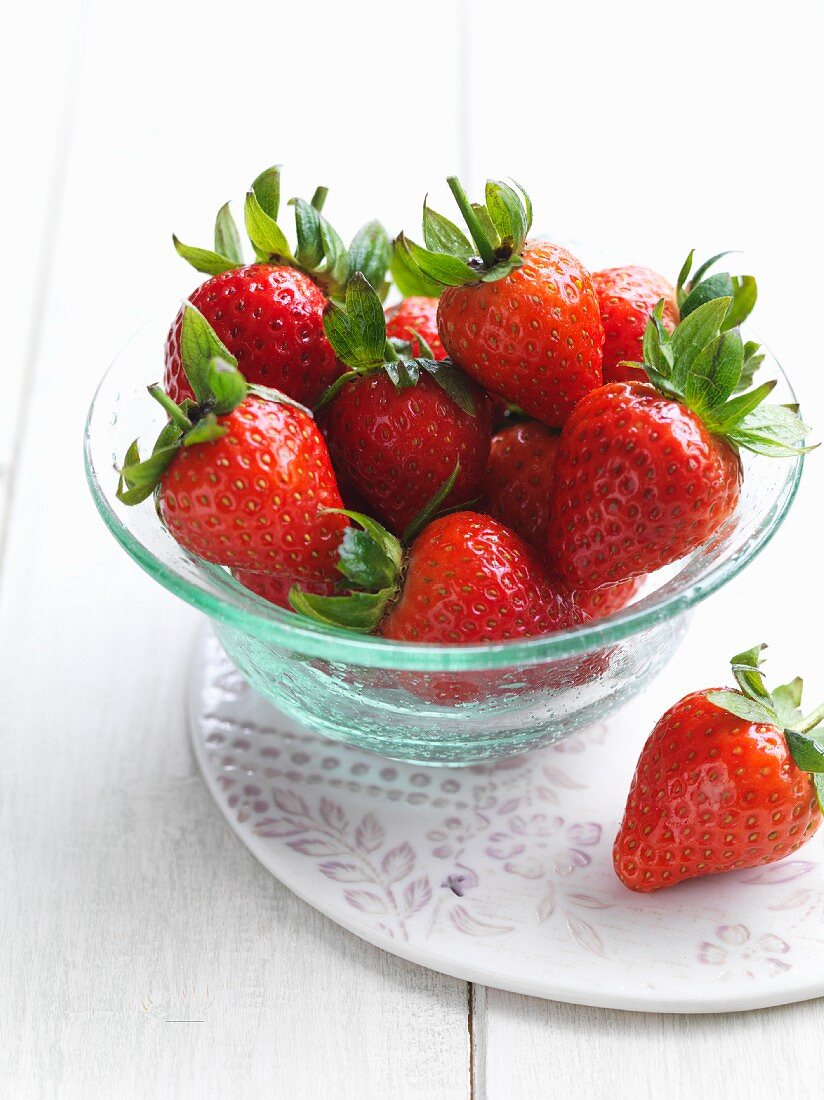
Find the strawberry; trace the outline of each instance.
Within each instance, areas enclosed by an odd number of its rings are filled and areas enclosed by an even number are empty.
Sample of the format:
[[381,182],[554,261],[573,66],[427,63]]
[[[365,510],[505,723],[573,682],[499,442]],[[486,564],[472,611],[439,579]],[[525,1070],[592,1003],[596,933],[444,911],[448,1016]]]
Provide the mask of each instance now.
[[738,329],[723,327],[733,300],[723,296],[697,307],[669,334],[662,325],[660,304],[648,322],[644,340],[644,368],[651,382],[611,383],[584,397],[563,428],[556,453],[546,548],[554,568],[573,588],[596,588],[630,579],[673,562],[706,542],[732,513],[738,502],[742,472],[739,448],[770,456],[796,455],[805,449],[797,445],[808,430],[792,408],[762,404],[776,383],[766,383],[750,392],[730,397],[758,346],[743,343]]
[[757,294],[756,281],[750,276],[734,277],[725,272],[707,276],[709,269],[728,253],[720,253],[701,265],[688,283],[694,252],[690,253],[682,267],[676,289],[662,276],[648,268],[637,266],[616,267],[593,273],[592,277],[599,305],[605,336],[603,355],[603,377],[605,382],[622,381],[646,381],[645,373],[630,364],[643,358],[643,335],[649,315],[659,301],[663,300],[662,324],[669,332],[682,319],[700,305],[714,298],[727,296],[734,300],[724,326],[730,329],[743,322],[754,306]]
[[592,273],[592,279],[599,306],[604,333],[603,362],[602,366],[604,382],[625,381],[646,381],[646,375],[640,368],[629,366],[629,362],[643,359],[642,347],[643,335],[649,315],[661,299],[665,302],[661,320],[665,328],[671,331],[679,321],[674,289],[665,278],[648,268],[637,266],[623,266]]
[[[210,278],[189,296],[189,300],[208,320],[224,344],[232,351],[245,378],[251,383],[276,388],[303,404],[313,404],[340,372],[340,366],[324,333],[322,319],[327,299],[318,286],[302,271],[282,265],[257,264],[235,268]],[[166,342],[164,388],[177,403],[192,396],[182,366],[180,342],[183,307],[172,324]]]
[[824,734],[815,730],[824,717],[824,706],[804,720],[799,712],[802,684],[799,679],[768,693],[759,667],[763,645],[733,657],[732,668],[739,690],[704,690],[686,695],[660,719],[642,750],[613,852],[615,871],[627,888],[648,893],[694,877],[775,862],[796,850],[820,827],[824,802]]
[[570,596],[576,606],[584,612],[593,620],[602,619],[623,609],[635,596],[643,585],[643,577],[636,577],[619,583],[596,589],[581,589],[571,590]]
[[[276,166],[260,174],[246,197],[245,224],[257,259],[254,264],[244,265],[239,236],[227,203],[219,212],[215,229],[215,252],[190,247],[173,238],[177,251],[200,271],[213,276],[195,290],[188,300],[201,312],[236,359],[247,382],[276,388],[302,404],[313,405],[341,370],[323,330],[323,311],[330,294],[340,293],[350,270],[362,270],[381,288],[389,258],[389,242],[380,224],[371,222],[359,232],[348,251],[320,211],[326,196],[326,188],[317,189],[311,204],[294,198],[298,243],[294,255],[277,221],[280,202],[280,171]],[[193,396],[183,370],[180,351],[182,308],[172,325],[166,342],[164,388],[176,403]]]
[[181,342],[188,380],[197,400],[178,406],[157,386],[149,390],[171,417],[159,436],[152,455],[141,463],[136,442],[129,448],[117,493],[125,504],[137,504],[158,488],[158,510],[170,534],[187,550],[211,562],[260,572],[277,573],[293,580],[338,580],[337,551],[346,523],[345,517],[328,512],[342,505],[325,442],[307,411],[273,390],[247,386],[230,353],[194,306],[186,305]]
[[438,299],[424,296],[411,296],[386,311],[386,332],[388,337],[402,340],[410,343],[412,356],[419,356],[424,354],[415,336],[422,336],[431,353],[431,357],[437,360],[445,359],[447,354],[440,340],[437,321]]
[[460,512],[434,520],[417,538],[410,549],[405,582],[396,602],[380,626],[382,636],[404,641],[438,642],[446,644],[500,641],[540,634],[576,625],[584,620],[570,600],[557,590],[533,550],[520,537],[492,518],[471,512]]
[[485,206],[471,205],[455,176],[447,180],[469,229],[475,247],[452,222],[424,206],[424,249],[401,234],[395,244],[405,266],[445,286],[438,309],[438,325],[443,345],[455,363],[481,385],[549,426],[561,427],[578,401],[602,382],[601,362],[603,331],[592,279],[581,263],[563,247],[544,241],[526,241],[532,218],[531,203],[503,182],[487,181]]
[[[537,421],[521,421],[506,426],[493,436],[483,491],[484,507],[494,516],[534,546],[542,546],[547,526],[555,456],[559,435]],[[603,618],[623,608],[639,590],[642,580],[638,578],[600,589],[571,589],[558,578],[555,583],[559,591],[566,592],[575,605],[593,619]]]
[[493,436],[483,486],[483,503],[489,513],[533,545],[539,544],[544,537],[548,520],[549,500],[552,484],[554,457],[559,435],[539,422],[526,420],[507,425]]
[[350,368],[323,398],[329,407],[326,431],[333,462],[344,481],[352,485],[379,517],[400,534],[453,473],[457,470],[444,504],[448,507],[478,496],[491,440],[491,411],[485,395],[448,361],[436,362],[421,332],[418,336],[424,357],[410,358],[408,347],[399,342],[400,358],[393,342],[387,340],[383,312],[378,298],[362,275],[357,273],[347,282],[345,310],[330,303],[324,318],[327,335],[339,358]]
[[562,591],[558,590],[535,552],[517,535],[491,517],[462,510],[427,522],[426,513],[419,518],[410,536],[412,542],[406,555],[399,541],[367,515],[345,513],[363,529],[348,528],[341,543],[339,568],[349,582],[366,590],[349,597],[324,598],[293,589],[291,599],[294,609],[316,620],[364,632],[376,630],[385,637],[405,641],[451,644],[477,643],[527,637],[577,625],[587,618]]
[[337,592],[335,579],[331,577],[325,580],[312,580],[285,573],[264,573],[241,570],[233,570],[233,575],[240,584],[262,598],[286,610],[291,610],[289,595],[293,586],[298,585],[302,591],[321,596],[334,596]]

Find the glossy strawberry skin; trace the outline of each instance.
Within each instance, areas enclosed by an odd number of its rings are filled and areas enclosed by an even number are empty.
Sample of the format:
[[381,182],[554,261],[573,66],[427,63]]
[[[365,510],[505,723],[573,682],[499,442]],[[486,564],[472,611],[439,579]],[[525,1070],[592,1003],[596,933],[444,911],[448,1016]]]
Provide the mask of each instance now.
[[[555,452],[560,438],[557,433],[536,421],[523,421],[505,427],[493,436],[484,484],[484,505],[487,511],[534,546],[540,547],[544,544],[549,517],[549,505],[552,488]],[[571,589],[559,577],[556,582],[560,591],[567,592],[572,601],[594,621],[612,614],[626,606],[639,590],[644,580],[640,577],[598,589]]]
[[[239,369],[249,383],[275,388],[304,405],[312,407],[342,370],[323,330],[323,311],[327,301],[322,291],[307,275],[293,268],[281,265],[255,264],[225,272],[208,279],[188,299],[204,315],[228,349],[237,359]],[[182,367],[180,351],[182,309],[173,323],[166,341],[164,388],[176,403],[192,395]]]
[[491,441],[491,413],[487,398],[478,388],[473,388],[474,416],[465,412],[424,372],[416,385],[398,391],[384,371],[348,382],[330,408],[327,431],[332,460],[344,479],[360,493],[378,517],[399,535],[448,479],[460,459],[460,470],[454,487],[444,507],[478,497]]
[[814,834],[822,820],[810,775],[801,771],[791,757],[783,733],[774,726],[747,722],[709,702],[706,692],[695,692],[682,699],[661,718],[645,745],[633,779],[623,819],[612,851],[616,873],[628,888],[645,893],[673,885],[687,878],[773,862],[790,854]]
[[340,576],[336,568],[338,547],[347,520],[341,516],[323,514],[324,509],[343,506],[325,443],[310,416],[293,406],[250,396],[230,414],[217,418],[228,432],[217,440],[182,447],[163,476],[159,494],[160,514],[169,532],[186,549],[213,563],[261,572],[280,573],[295,579],[329,580]]
[[381,624],[380,634],[399,641],[453,644],[503,641],[551,632],[583,623],[585,618],[568,597],[558,591],[536,554],[520,537],[489,516],[467,511],[442,517],[430,523],[412,544],[401,594]]
[[419,334],[430,347],[436,360],[443,360],[447,355],[440,338],[437,321],[438,299],[421,296],[411,296],[386,311],[387,329],[387,336],[411,342],[414,356],[421,355],[420,346],[413,333]]
[[525,244],[522,266],[498,281],[446,288],[439,302],[438,321],[442,342],[450,357],[484,388],[502,396],[548,426],[561,427],[580,398],[602,383],[601,361],[603,333],[598,306],[590,275],[577,259],[561,247],[541,240]]
[[665,302],[662,321],[665,328],[672,332],[679,318],[674,289],[664,277],[649,268],[632,265],[607,269],[593,273],[592,279],[599,306],[604,333],[603,360],[603,383],[618,381],[648,381],[645,372],[638,368],[619,366],[623,360],[643,362],[643,335],[649,315],[662,297]]
[[533,545],[539,544],[544,536],[547,528],[555,452],[559,438],[558,434],[537,421],[523,421],[504,427],[493,436],[483,485],[484,507],[489,513]]
[[711,435],[697,416],[682,405],[663,396],[649,385],[632,382],[611,384],[589,394],[574,411],[561,434],[555,458],[554,478],[546,545],[553,568],[574,588],[599,588],[651,572],[678,559],[705,543],[737,506],[742,472],[738,455],[727,442]]

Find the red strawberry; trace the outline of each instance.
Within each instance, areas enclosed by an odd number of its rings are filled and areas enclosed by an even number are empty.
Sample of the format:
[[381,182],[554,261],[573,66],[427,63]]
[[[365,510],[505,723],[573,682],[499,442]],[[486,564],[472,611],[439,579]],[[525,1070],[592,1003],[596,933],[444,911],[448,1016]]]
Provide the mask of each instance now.
[[443,360],[447,354],[440,340],[437,322],[438,298],[422,296],[411,296],[386,311],[386,333],[388,337],[411,342],[413,356],[422,354],[416,335],[424,339],[435,360]]
[[647,376],[643,370],[628,365],[628,361],[639,361],[643,359],[643,337],[649,315],[662,298],[665,303],[661,321],[670,332],[679,321],[674,289],[665,278],[648,268],[639,266],[624,266],[593,273],[593,283],[598,300],[604,333],[603,362],[603,378],[605,383],[616,381],[647,381]]
[[339,356],[351,369],[330,391],[327,435],[334,466],[393,530],[400,534],[456,470],[443,503],[447,507],[478,496],[491,440],[491,414],[486,396],[449,363],[423,359],[399,359],[386,338],[380,302],[364,278],[356,273],[347,284],[346,311],[330,304],[325,317],[327,333]]
[[[189,247],[174,237],[175,249],[200,271],[213,276],[194,291],[189,300],[204,316],[236,359],[247,382],[277,389],[303,404],[314,405],[341,370],[324,332],[322,318],[328,294],[340,292],[350,270],[363,270],[376,286],[382,286],[391,250],[381,225],[373,222],[361,229],[347,252],[337,234],[320,213],[327,189],[319,188],[310,204],[294,198],[298,245],[294,255],[277,222],[280,199],[280,168],[270,168],[257,177],[245,200],[245,224],[258,261],[248,266],[243,263],[239,234],[226,204],[219,213],[215,229],[215,251]],[[181,309],[166,339],[165,389],[175,402],[192,397],[181,362]]]
[[[503,641],[556,631],[585,623],[589,619],[545,568],[532,548],[495,519],[472,512],[457,512],[432,521],[415,537],[406,555],[399,541],[367,515],[348,513],[364,530],[351,527],[345,534],[340,553],[340,570],[357,590],[347,599],[331,600],[294,589],[290,595],[294,610],[326,624],[364,632],[375,631],[392,640],[450,645]],[[603,654],[591,654],[511,672],[386,672],[385,687],[410,692],[431,703],[464,704],[498,695],[550,692],[579,686],[604,673],[607,664]]]
[[[554,461],[559,435],[537,421],[521,421],[505,427],[493,436],[484,487],[484,504],[490,513],[534,546],[541,546],[545,539],[553,477]],[[566,591],[577,606],[593,619],[603,618],[623,608],[639,590],[643,580],[638,578],[604,588],[570,590],[560,578],[556,581],[559,591]]]
[[537,421],[521,421],[505,427],[493,435],[483,487],[483,502],[489,513],[533,545],[541,544],[547,527],[555,453],[559,435]]
[[289,599],[291,589],[297,584],[302,591],[321,596],[332,596],[336,594],[335,580],[308,580],[304,577],[285,573],[267,574],[242,570],[234,570],[233,575],[238,582],[262,598],[286,610],[291,610]]
[[605,587],[596,589],[576,589],[571,592],[571,597],[576,606],[589,615],[592,620],[602,619],[623,609],[634,597],[640,589],[643,583],[643,577],[637,577],[629,580]]
[[493,518],[465,510],[432,520],[413,539],[406,556],[399,541],[366,514],[346,513],[364,529],[349,528],[340,548],[340,571],[354,587],[364,588],[348,604],[293,591],[292,601],[294,609],[322,621],[365,632],[377,629],[384,637],[408,641],[455,644],[505,640],[550,632],[582,623],[588,618],[556,584],[534,551],[520,537]]
[[557,589],[533,550],[517,535],[492,518],[471,512],[460,512],[434,520],[416,539],[410,550],[404,583],[396,602],[380,626],[381,635],[398,640],[449,644],[500,641],[546,633],[584,622],[573,603]]
[[151,391],[171,416],[150,458],[141,463],[134,443],[122,471],[118,495],[127,504],[139,503],[158,486],[158,509],[169,532],[184,548],[213,563],[313,580],[337,580],[337,552],[347,520],[326,510],[343,506],[325,444],[310,415],[292,402],[269,391],[250,390],[206,320],[189,305],[183,319],[183,348],[201,348],[201,356],[186,359],[188,378],[200,404],[178,407],[156,386]]
[[824,707],[805,720],[800,715],[801,680],[796,680],[768,694],[759,670],[760,646],[732,659],[739,690],[698,691],[684,697],[661,718],[645,745],[636,769],[622,822],[614,846],[614,865],[619,878],[628,888],[645,893],[673,885],[688,878],[770,863],[798,849],[819,828],[824,790],[824,741],[813,729],[824,717]]
[[689,279],[694,253],[691,252],[681,270],[676,289],[662,276],[648,268],[637,266],[615,267],[593,274],[593,281],[598,299],[605,336],[603,355],[603,381],[646,381],[645,373],[629,363],[643,360],[643,336],[649,315],[660,300],[664,301],[661,322],[668,331],[697,307],[712,299],[725,296],[733,298],[733,303],[726,324],[727,329],[739,324],[751,313],[758,292],[752,276],[734,277],[725,272],[707,276],[709,269],[727,253],[718,254],[700,266],[693,277]]
[[543,241],[525,241],[531,224],[531,206],[525,194],[523,198],[505,184],[488,181],[485,207],[472,207],[455,177],[448,180],[473,238],[478,255],[462,232],[445,218],[424,207],[424,235],[428,247],[424,249],[400,235],[396,244],[407,266],[446,286],[439,302],[438,323],[442,343],[454,362],[485,388],[550,426],[561,426],[579,399],[602,383],[601,358],[603,334],[597,302],[590,275],[573,255],[559,246]]
[[747,394],[731,397],[755,345],[743,345],[738,329],[722,330],[731,299],[722,297],[699,306],[669,335],[662,326],[658,309],[650,320],[644,342],[645,367],[652,383],[613,383],[591,393],[578,405],[563,428],[557,450],[547,538],[549,557],[554,567],[573,588],[596,588],[656,570],[706,543],[736,508],[742,474],[738,448],[772,456],[796,455],[807,428],[789,407],[762,405],[775,383],[768,383]]
[[[255,264],[224,272],[209,279],[190,295],[189,300],[203,315],[237,360],[239,368],[248,382],[275,388],[307,406],[314,404],[342,370],[323,330],[323,312],[328,300],[319,287],[306,275],[297,269],[283,265]],[[182,308],[173,324],[166,341],[164,387],[176,403],[192,396],[182,366],[180,340],[183,312]]]

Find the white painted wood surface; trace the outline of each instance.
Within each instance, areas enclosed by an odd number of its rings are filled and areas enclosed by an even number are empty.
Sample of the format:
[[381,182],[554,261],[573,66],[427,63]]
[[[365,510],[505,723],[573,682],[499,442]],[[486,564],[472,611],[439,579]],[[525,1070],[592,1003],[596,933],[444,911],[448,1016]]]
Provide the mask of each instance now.
[[[172,294],[185,294],[193,280],[168,244],[170,231],[206,243],[213,211],[271,159],[286,163],[290,192],[330,183],[329,214],[348,235],[379,206],[389,228],[416,227],[422,194],[458,168],[478,187],[485,175],[513,173],[535,194],[539,223],[590,238],[637,243],[638,259],[673,264],[681,245],[746,245],[763,289],[759,328],[782,356],[814,421],[824,401],[818,337],[818,259],[824,252],[816,194],[819,13],[810,4],[694,3],[686,21],[653,3],[556,5],[428,0],[404,11],[376,2],[306,6],[248,3],[228,20],[224,4],[147,2],[132,11],[96,0],[77,6],[55,2],[18,14],[3,69],[4,146],[18,154],[0,177],[6,219],[0,273],[0,317],[5,333],[0,468],[15,473],[0,579],[0,1094],[16,1097],[487,1097],[774,1096],[785,1084],[799,1096],[819,1096],[820,1002],[724,1018],[637,1016],[557,1005],[475,988],[380,954],[319,916],[265,874],[231,837],[195,774],[184,730],[181,687],[196,617],[135,569],[103,531],[85,491],[78,461],[80,425],[95,380],[127,335]],[[743,577],[702,608],[682,654],[690,673],[714,682],[730,643],[770,637],[776,673],[819,673],[821,595],[814,530],[824,489],[821,461],[813,455],[796,508],[779,537]]]

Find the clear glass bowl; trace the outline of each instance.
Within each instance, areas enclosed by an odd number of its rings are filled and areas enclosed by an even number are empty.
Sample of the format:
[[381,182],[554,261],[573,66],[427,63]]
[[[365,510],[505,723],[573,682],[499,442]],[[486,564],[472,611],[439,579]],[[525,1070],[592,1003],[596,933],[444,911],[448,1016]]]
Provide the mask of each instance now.
[[[776,532],[796,493],[803,460],[745,457],[745,482],[737,512],[709,543],[682,561],[649,578],[639,598],[625,610],[594,624],[518,642],[453,647],[399,643],[318,626],[272,605],[240,586],[228,573],[185,552],[165,531],[150,500],[130,509],[116,501],[116,468],[135,436],[148,449],[165,419],[162,411],[147,395],[146,386],[162,375],[162,349],[171,310],[143,329],[114,361],[96,393],[86,424],[85,458],[88,481],[99,512],[120,544],[154,579],[208,615],[227,653],[257,691],[285,712],[326,735],[401,760],[420,763],[461,764],[517,753],[561,738],[617,709],[641,690],[672,656],[688,625],[690,610],[744,568]],[[768,358],[759,377],[781,379],[773,399],[790,402],[795,397],[777,362]]]

